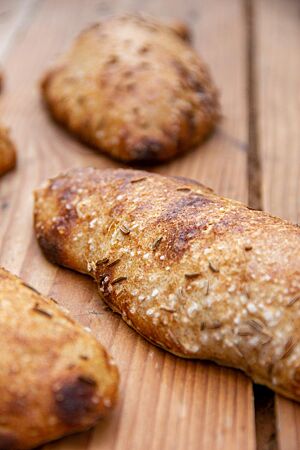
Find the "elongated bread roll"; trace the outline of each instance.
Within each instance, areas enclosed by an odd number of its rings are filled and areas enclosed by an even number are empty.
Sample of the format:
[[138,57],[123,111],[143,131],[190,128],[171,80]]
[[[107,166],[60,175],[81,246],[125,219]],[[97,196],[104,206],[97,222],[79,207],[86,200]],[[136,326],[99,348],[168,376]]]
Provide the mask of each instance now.
[[58,308],[53,301],[45,298],[4,269],[0,268],[0,355],[1,359],[0,372],[0,450],[17,450],[28,449],[70,433],[76,432],[91,427],[101,417],[106,414],[115,403],[118,385],[118,371],[110,361],[104,349],[92,336]]
[[82,140],[90,144],[100,151],[120,160],[153,163],[168,159],[191,148],[201,142],[214,127],[219,117],[219,105],[217,91],[206,66],[187,41],[189,34],[188,29],[179,22],[164,24],[143,16],[123,16],[108,19],[84,31],[78,38],[68,53],[51,69],[45,75],[42,82],[42,95],[53,117]]
[[7,129],[0,126],[0,175],[2,175],[15,167],[16,163],[16,153],[14,145],[11,140]]
[[191,180],[162,176],[134,170],[98,170],[85,168],[71,171],[52,180],[35,194],[35,228],[39,243],[49,260],[84,273],[90,273],[99,284],[99,292],[112,309],[120,313],[125,321],[150,341],[175,354],[188,358],[209,359],[221,364],[242,369],[255,381],[268,386],[287,397],[300,400],[300,228],[263,212],[251,210],[241,203],[220,197],[204,186]]

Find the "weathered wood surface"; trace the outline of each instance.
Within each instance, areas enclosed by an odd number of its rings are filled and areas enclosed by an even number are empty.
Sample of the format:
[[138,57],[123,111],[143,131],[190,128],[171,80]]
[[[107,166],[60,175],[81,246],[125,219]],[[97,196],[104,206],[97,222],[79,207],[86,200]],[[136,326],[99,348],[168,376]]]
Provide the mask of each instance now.
[[[256,440],[252,383],[241,373],[207,363],[181,360],[151,346],[125,325],[119,317],[108,311],[100,301],[92,281],[85,277],[50,265],[39,252],[32,230],[32,190],[45,179],[67,168],[77,166],[114,167],[120,166],[79,143],[50,121],[40,100],[38,81],[42,73],[83,27],[109,14],[141,10],[163,17],[178,17],[187,21],[192,27],[195,45],[209,65],[220,90],[224,116],[215,134],[196,150],[176,160],[153,169],[161,173],[192,177],[214,188],[218,193],[244,201],[248,200],[248,177],[249,135],[253,126],[249,121],[249,97],[257,101],[258,142],[256,146],[262,163],[261,191],[264,208],[295,221],[299,218],[299,107],[298,93],[299,89],[299,17],[296,0],[252,0],[254,32],[249,36],[246,0],[186,0],[112,0],[44,0],[6,1],[0,3],[0,56],[5,75],[5,89],[0,104],[2,120],[10,125],[19,151],[18,169],[0,180],[0,264],[20,275],[44,294],[50,294],[70,310],[72,315],[91,329],[115,357],[121,372],[120,402],[112,416],[90,431],[43,447],[51,450],[165,449],[255,450]],[[297,432],[300,416],[297,405],[278,397],[276,401],[278,441],[282,450],[300,449],[300,441]],[[249,79],[249,40],[253,39],[255,81]],[[260,450],[272,449],[268,436],[257,440]],[[256,96],[249,96],[249,90],[255,89]]]

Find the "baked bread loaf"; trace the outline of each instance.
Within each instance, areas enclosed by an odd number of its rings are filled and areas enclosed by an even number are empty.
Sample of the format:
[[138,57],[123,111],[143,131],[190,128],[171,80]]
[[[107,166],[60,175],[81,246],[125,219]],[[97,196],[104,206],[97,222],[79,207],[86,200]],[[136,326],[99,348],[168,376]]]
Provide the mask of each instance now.
[[188,29],[178,21],[168,24],[164,24],[149,18],[129,15],[106,20],[82,32],[69,51],[44,77],[41,84],[43,97],[54,119],[63,125],[82,140],[99,150],[117,159],[127,162],[153,163],[166,160],[179,153],[183,152],[200,143],[214,127],[219,117],[219,105],[217,91],[206,66],[188,43],[189,35]]
[[7,129],[0,126],[0,175],[2,175],[15,167],[16,163],[16,154],[14,145],[11,140]]
[[217,196],[213,191],[196,182],[186,179],[162,176],[134,170],[98,170],[86,168],[71,171],[52,180],[35,194],[35,229],[40,246],[50,261],[93,276],[98,283],[101,296],[113,310],[121,314],[124,320],[148,340],[177,355],[187,358],[210,359],[220,364],[241,369],[256,382],[263,384],[288,397],[300,401],[300,228],[263,212],[252,210],[242,203]]
[[51,299],[47,299],[23,283],[20,279],[1,268],[0,273],[0,324],[1,328],[0,341],[0,449],[11,450],[29,449],[59,437],[91,427],[101,417],[107,413],[116,401],[118,382],[118,372],[101,345],[86,331],[62,311]]

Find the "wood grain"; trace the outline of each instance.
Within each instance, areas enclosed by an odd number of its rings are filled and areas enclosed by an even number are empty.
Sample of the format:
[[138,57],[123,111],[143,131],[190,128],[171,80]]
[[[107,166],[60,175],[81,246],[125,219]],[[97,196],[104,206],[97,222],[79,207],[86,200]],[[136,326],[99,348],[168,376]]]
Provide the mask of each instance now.
[[9,51],[11,47],[20,35],[24,26],[31,20],[32,12],[34,9],[36,0],[2,0],[0,4],[0,34],[1,38],[0,47],[0,60],[1,62]]
[[[299,92],[300,88],[300,61],[299,57],[300,43],[300,3],[296,0],[268,0],[262,1],[256,0],[255,7],[257,62],[256,72],[259,119],[259,138],[263,177],[262,189],[263,193],[263,207],[268,211],[297,223],[300,219],[300,130],[299,126],[300,114]],[[300,406],[293,402],[276,396],[277,435],[279,450],[295,450],[300,448]]]

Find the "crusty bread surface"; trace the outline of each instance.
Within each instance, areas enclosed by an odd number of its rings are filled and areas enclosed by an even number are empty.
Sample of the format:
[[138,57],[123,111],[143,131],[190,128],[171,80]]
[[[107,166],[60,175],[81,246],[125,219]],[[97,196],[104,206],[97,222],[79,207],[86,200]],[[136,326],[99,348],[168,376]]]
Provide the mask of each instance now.
[[118,385],[118,371],[104,349],[89,332],[85,330],[57,306],[54,300],[45,298],[28,286],[19,278],[0,268],[0,322],[1,326],[0,343],[0,450],[20,450],[32,448],[71,433],[83,430],[92,426],[111,409],[116,400]]
[[14,168],[16,164],[16,154],[15,147],[10,137],[7,129],[1,126],[0,127],[0,176]]
[[177,154],[184,152],[198,144],[212,131],[220,115],[220,110],[217,90],[205,64],[188,43],[189,31],[185,25],[177,21],[168,24],[164,24],[148,17],[129,15],[107,19],[82,32],[68,52],[44,75],[41,86],[43,98],[54,119],[63,125],[75,135],[100,151],[125,162],[152,163],[166,160]]
[[188,358],[207,359],[243,370],[256,382],[263,384],[292,399],[300,400],[300,231],[299,227],[263,212],[253,210],[241,203],[218,196],[211,190],[196,182],[186,179],[162,176],[142,171],[128,170],[100,170],[86,168],[72,170],[51,180],[35,194],[35,228],[38,241],[47,258],[53,262],[90,275],[97,281],[102,298],[131,326],[151,342],[177,355]]

